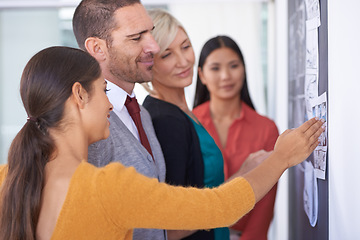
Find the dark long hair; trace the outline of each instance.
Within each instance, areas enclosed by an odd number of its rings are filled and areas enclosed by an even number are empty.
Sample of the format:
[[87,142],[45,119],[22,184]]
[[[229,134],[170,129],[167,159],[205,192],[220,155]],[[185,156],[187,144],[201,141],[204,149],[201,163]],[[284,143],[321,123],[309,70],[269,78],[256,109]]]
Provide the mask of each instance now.
[[39,52],[30,59],[23,72],[20,85],[20,92],[25,110],[30,117],[14,139],[10,147],[8,155],[8,173],[1,187],[0,204],[0,240],[21,239],[34,240],[39,216],[44,177],[44,169],[45,165],[53,155],[56,148],[52,139],[47,130],[51,128],[61,129],[65,102],[71,95],[72,87],[75,82],[80,82],[86,91],[91,92],[93,81],[101,76],[101,70],[96,60],[82,50],[64,47],[50,47]]
[[[234,40],[227,36],[218,36],[208,40],[204,45],[201,51],[199,60],[198,65],[198,69],[203,70],[203,66],[208,56],[214,51],[220,48],[226,47],[232,49],[239,57],[244,66],[245,71],[244,75],[244,81],[243,86],[240,91],[241,100],[245,102],[250,107],[255,110],[254,106],[250,97],[247,84],[246,71],[245,62],[241,51],[239,47]],[[199,74],[197,74],[197,79],[195,96],[193,108],[194,108],[203,103],[210,100],[210,94],[206,86],[202,83],[200,79]]]

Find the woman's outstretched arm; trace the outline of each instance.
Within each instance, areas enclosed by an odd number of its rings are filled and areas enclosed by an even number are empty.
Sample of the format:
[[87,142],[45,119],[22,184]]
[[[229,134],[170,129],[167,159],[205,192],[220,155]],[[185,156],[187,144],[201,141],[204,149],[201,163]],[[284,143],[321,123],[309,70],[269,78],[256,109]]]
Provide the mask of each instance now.
[[309,120],[299,127],[295,129],[287,130],[282,134],[279,137],[275,145],[274,151],[260,165],[242,176],[249,182],[253,189],[255,196],[257,202],[274,186],[284,171],[290,167],[294,166],[306,159],[314,150],[318,144],[318,139],[320,135],[324,130],[322,126],[324,121],[313,118]]

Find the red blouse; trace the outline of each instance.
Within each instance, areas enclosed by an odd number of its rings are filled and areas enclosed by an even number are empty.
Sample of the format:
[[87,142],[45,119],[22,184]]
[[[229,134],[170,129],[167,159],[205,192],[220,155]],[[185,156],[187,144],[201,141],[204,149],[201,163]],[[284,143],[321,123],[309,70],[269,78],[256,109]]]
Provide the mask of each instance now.
[[[260,115],[243,102],[240,117],[234,120],[229,129],[225,148],[221,144],[220,139],[215,126],[212,120],[209,105],[209,100],[194,109],[193,112],[201,123],[212,136],[222,152],[224,159],[224,169],[225,179],[227,179],[235,173],[239,169],[250,153],[263,149],[267,151],[273,150],[276,140],[279,135],[278,130],[274,122],[268,118]],[[242,232],[241,240],[248,240],[252,239],[261,240],[266,240],[268,229],[272,220],[277,186],[275,185],[265,197],[255,205],[255,208],[235,224],[232,228]]]

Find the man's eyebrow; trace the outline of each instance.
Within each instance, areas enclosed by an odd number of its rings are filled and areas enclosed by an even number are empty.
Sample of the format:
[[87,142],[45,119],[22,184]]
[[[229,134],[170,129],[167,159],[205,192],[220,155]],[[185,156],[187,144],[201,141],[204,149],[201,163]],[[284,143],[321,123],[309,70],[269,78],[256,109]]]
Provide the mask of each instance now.
[[144,33],[153,31],[155,27],[154,25],[153,28],[150,30],[144,30],[140,32],[133,34],[127,35],[126,37],[130,38],[135,36],[144,34]]

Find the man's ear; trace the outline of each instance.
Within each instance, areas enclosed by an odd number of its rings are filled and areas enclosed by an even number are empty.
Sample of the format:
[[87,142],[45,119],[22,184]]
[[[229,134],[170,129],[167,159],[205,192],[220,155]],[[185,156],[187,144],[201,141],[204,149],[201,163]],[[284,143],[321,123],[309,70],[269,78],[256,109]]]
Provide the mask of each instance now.
[[89,95],[88,93],[82,86],[79,82],[77,82],[73,84],[72,89],[72,98],[77,105],[78,105],[80,109],[83,109],[88,101],[89,97]]
[[198,73],[200,80],[204,86],[205,84],[206,86],[206,82],[204,77],[203,72],[201,68],[202,67],[198,67]]
[[106,60],[107,52],[107,48],[106,41],[102,39],[100,39],[96,37],[90,37],[85,40],[85,47],[88,53],[94,57],[98,62],[102,62],[102,61]]

